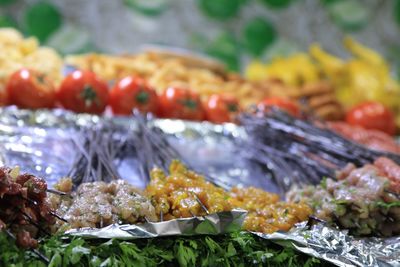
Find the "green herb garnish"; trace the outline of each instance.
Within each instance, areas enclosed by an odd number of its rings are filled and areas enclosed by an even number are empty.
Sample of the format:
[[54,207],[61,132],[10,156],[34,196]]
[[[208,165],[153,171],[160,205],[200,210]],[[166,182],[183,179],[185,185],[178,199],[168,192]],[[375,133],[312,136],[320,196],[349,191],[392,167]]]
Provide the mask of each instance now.
[[[50,262],[49,266],[90,266],[94,267],[105,266],[213,266],[293,266],[332,266],[326,263],[302,254],[289,247],[285,248],[246,232],[238,232],[225,235],[157,238],[131,241],[116,240],[112,239],[106,242],[99,240],[85,240],[81,238],[74,238],[68,241],[57,235],[42,241],[39,250],[49,258]],[[33,267],[44,267],[47,265],[30,252],[17,248],[13,240],[9,239],[5,233],[0,233],[0,266]]]
[[342,199],[333,199],[331,202],[337,205],[344,205],[349,203],[348,200]]
[[328,177],[323,177],[320,184],[322,188],[326,190],[327,188],[327,181]]
[[380,200],[376,202],[376,205],[379,207],[386,208],[384,209],[389,209],[393,207],[400,207],[400,201],[396,201],[387,203],[381,200]]

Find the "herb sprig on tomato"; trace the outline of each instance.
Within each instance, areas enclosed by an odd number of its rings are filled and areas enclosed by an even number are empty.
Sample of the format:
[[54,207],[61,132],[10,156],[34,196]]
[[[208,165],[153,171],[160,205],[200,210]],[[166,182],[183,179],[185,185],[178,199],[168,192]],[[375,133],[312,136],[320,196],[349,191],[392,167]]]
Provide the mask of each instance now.
[[109,102],[111,107],[114,114],[123,115],[127,115],[131,114],[133,109],[137,109],[143,113],[152,112],[150,113],[156,114],[158,110],[158,100],[156,92],[146,83],[146,81],[138,77],[130,76],[124,78],[117,82],[110,92],[110,97]]
[[62,83],[57,94],[58,101],[61,103],[64,108],[77,112],[84,113],[90,113],[99,114],[103,112],[108,102],[109,94],[107,83],[96,76],[93,72],[77,70],[67,76]]
[[159,99],[160,109],[159,116],[166,118],[175,118],[187,120],[194,120],[199,121],[205,119],[205,115],[201,101],[199,96],[197,93],[187,89],[172,87],[166,89]]
[[207,120],[215,123],[234,122],[236,116],[240,110],[239,104],[237,99],[231,96],[223,95],[211,95],[210,97],[204,106],[205,107],[206,117]]
[[6,92],[8,96],[8,100],[10,104],[14,104],[21,108],[37,109],[40,108],[51,108],[54,106],[56,97],[56,91],[54,86],[51,82],[46,75],[30,69],[23,68],[17,71],[10,76],[6,88]]

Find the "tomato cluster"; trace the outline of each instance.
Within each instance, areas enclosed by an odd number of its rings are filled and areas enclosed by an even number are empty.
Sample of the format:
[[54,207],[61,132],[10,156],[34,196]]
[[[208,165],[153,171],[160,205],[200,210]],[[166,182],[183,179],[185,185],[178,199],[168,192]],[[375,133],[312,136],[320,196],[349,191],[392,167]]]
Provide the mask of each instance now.
[[204,104],[198,94],[190,90],[172,87],[166,89],[162,94],[158,95],[145,80],[139,77],[129,76],[117,81],[111,90],[106,83],[90,71],[77,70],[65,77],[58,89],[46,78],[46,76],[33,70],[22,69],[12,74],[5,89],[0,91],[0,105],[14,104],[22,108],[36,109],[41,108],[52,108],[59,105],[66,109],[81,113],[103,114],[108,104],[115,115],[130,115],[133,109],[137,109],[143,113],[149,112],[164,118],[173,118],[198,121],[207,120],[215,123],[234,122],[236,116],[240,109],[237,101],[234,97],[219,95],[212,95]]
[[[159,96],[143,78],[132,76],[126,77],[116,82],[110,90],[107,83],[91,72],[77,70],[65,77],[58,89],[46,75],[33,70],[24,68],[11,75],[5,88],[0,88],[0,106],[10,104],[29,109],[50,108],[60,106],[78,113],[85,113],[100,114],[104,112],[107,106],[111,107],[112,112],[117,115],[130,115],[133,109],[137,109],[143,113],[149,112],[163,118],[173,118],[198,121],[207,120],[215,123],[234,122],[240,108],[238,101],[233,96],[219,95],[212,95],[203,103],[197,93],[187,89],[172,87],[168,88]],[[393,135],[396,129],[393,113],[381,104],[373,102],[366,102],[355,107],[347,113],[346,120],[349,124],[361,126],[368,129],[376,129]],[[258,104],[258,109],[263,112],[271,106],[277,107],[296,117],[300,116],[300,108],[295,102],[285,99],[273,97],[265,99]]]

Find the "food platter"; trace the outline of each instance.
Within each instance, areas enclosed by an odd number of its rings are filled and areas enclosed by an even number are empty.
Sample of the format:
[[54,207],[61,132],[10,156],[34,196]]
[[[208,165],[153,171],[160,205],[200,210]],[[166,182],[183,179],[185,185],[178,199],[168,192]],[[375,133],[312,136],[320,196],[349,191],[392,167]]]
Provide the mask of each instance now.
[[[137,117],[100,117],[93,115],[69,113],[63,110],[42,110],[34,111],[20,110],[12,107],[3,109],[0,114],[2,159],[9,166],[17,165],[24,166],[25,171],[45,178],[51,188],[56,181],[67,174],[69,167],[73,166],[74,151],[71,151],[71,136],[80,133],[79,128],[94,127],[106,121],[112,121],[117,125],[123,126],[126,131],[131,130],[137,131],[140,124]],[[183,161],[196,170],[206,174],[208,179],[214,183],[228,189],[235,185],[254,186],[271,189],[275,188],[279,192],[277,185],[269,175],[260,169],[257,176],[245,160],[240,153],[235,153],[238,144],[249,138],[248,134],[243,127],[232,124],[215,125],[207,122],[200,123],[177,120],[150,119],[146,123],[152,127],[158,128],[177,152]],[[348,231],[336,229],[324,223],[318,222],[310,228],[306,222],[302,222],[287,232],[279,231],[275,233],[253,233],[263,238],[287,246],[291,246],[306,254],[326,260],[339,266],[349,266],[353,264],[363,266],[397,266],[399,239],[395,237],[391,238],[356,238],[348,234]],[[237,231],[242,224],[246,211],[234,211],[184,219],[178,219],[156,223],[146,222],[136,225],[111,225],[100,229],[84,228],[67,230],[66,234],[88,238],[117,238],[121,239],[159,237],[166,235],[218,234],[228,231]],[[129,183],[143,189],[148,182],[140,176],[140,172],[132,172],[132,168],[120,167],[119,172]],[[50,155],[45,152],[50,150],[54,152]],[[244,165],[237,164],[240,160]]]

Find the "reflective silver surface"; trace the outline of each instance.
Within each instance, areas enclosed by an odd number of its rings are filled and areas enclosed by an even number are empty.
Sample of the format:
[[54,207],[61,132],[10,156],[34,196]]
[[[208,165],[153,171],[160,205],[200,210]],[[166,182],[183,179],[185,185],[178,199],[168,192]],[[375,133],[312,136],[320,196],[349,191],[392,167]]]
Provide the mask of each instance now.
[[311,256],[326,260],[338,266],[380,266],[384,267],[389,266],[400,266],[400,237],[384,238],[355,238],[347,234],[347,231],[340,230],[326,226],[321,223],[313,226],[309,229],[304,222],[286,233],[278,232],[271,234],[254,233],[263,238],[279,243],[284,242],[284,245],[291,245],[298,250]]
[[246,211],[237,209],[230,212],[223,212],[212,214],[202,217],[184,218],[161,222],[151,222],[133,225],[111,225],[100,229],[90,228],[74,229],[66,232],[67,235],[79,236],[87,238],[107,238],[130,239],[144,238],[177,235],[217,234],[232,232],[240,230],[247,213]]
[[[86,114],[77,114],[60,109],[31,111],[18,109],[14,107],[0,108],[0,153],[4,155],[5,163],[11,166],[17,165],[24,166],[23,170],[44,177],[48,182],[50,186],[61,177],[66,175],[71,166],[75,151],[71,151],[70,137],[77,132],[78,127],[88,127],[102,121],[111,121],[116,124],[124,126],[134,130],[136,126],[135,120],[131,117],[114,117],[108,116],[102,117]],[[180,120],[160,119],[155,119],[150,122],[154,127],[159,127],[167,136],[169,142],[180,154],[185,161],[193,168],[212,178],[216,183],[226,187],[237,186],[255,186],[263,188],[271,192],[278,192],[276,185],[272,182],[270,177],[257,166],[250,166],[237,152],[235,143],[246,136],[242,127],[230,123],[219,125],[206,122],[193,122]],[[134,159],[130,159],[122,163],[121,176],[137,187],[144,188],[145,184],[139,180],[133,167]],[[60,168],[56,170],[52,168],[58,164]],[[51,169],[46,170],[50,164]]]

